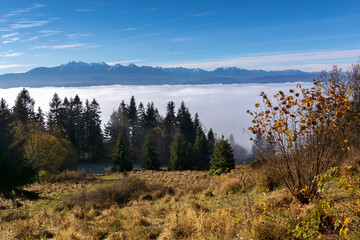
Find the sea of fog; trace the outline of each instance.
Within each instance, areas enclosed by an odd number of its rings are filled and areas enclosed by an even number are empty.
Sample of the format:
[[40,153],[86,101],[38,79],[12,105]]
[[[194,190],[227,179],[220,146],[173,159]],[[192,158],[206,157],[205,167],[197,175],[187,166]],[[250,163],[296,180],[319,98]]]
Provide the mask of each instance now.
[[[101,108],[102,126],[107,123],[111,114],[119,105],[122,100],[129,104],[131,96],[134,96],[137,104],[143,101],[144,105],[152,100],[162,116],[166,113],[166,106],[168,101],[174,101],[177,108],[183,100],[190,111],[193,117],[196,111],[199,115],[205,129],[213,128],[219,137],[223,135],[227,138],[230,134],[234,135],[236,142],[248,149],[252,148],[248,133],[242,131],[251,125],[251,117],[245,112],[249,109],[254,109],[254,104],[261,101],[260,94],[263,90],[271,97],[275,92],[280,90],[285,91],[295,87],[297,83],[274,83],[272,84],[236,84],[222,85],[218,84],[208,85],[155,85],[145,86],[123,85],[100,86],[84,87],[55,87],[27,88],[31,96],[35,101],[36,109],[40,106],[44,112],[48,112],[50,102],[54,93],[58,93],[61,98],[68,97],[74,97],[77,93],[82,101],[95,98],[99,103]],[[4,98],[12,108],[15,98],[22,88],[11,88],[9,89],[0,89],[0,98]],[[301,83],[305,88],[313,83]]]

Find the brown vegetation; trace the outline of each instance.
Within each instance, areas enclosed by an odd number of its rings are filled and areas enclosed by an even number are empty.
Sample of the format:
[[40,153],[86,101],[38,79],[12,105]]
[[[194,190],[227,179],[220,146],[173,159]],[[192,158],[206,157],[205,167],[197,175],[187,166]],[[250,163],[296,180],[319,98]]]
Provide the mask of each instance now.
[[[274,181],[262,167],[241,166],[229,174],[220,176],[211,176],[205,171],[130,171],[126,176],[122,174],[114,174],[101,177],[94,181],[83,180],[78,182],[42,183],[33,185],[28,189],[40,192],[40,199],[35,201],[21,201],[22,207],[14,209],[9,202],[2,201],[0,213],[0,239],[169,239],[282,239],[286,238],[293,239],[295,235],[300,235],[299,239],[312,239],[319,236],[325,239],[338,239],[345,219],[351,217],[351,221],[347,223],[347,239],[360,233],[355,216],[345,212],[342,204],[354,200],[354,195],[350,198],[345,189],[338,188],[335,180],[326,179],[327,195],[322,199],[315,200],[310,205],[303,205],[292,197],[290,193],[277,183],[274,190],[268,188]],[[334,200],[332,207],[326,208],[323,199],[330,199]],[[334,220],[339,219],[339,227],[335,228]]]

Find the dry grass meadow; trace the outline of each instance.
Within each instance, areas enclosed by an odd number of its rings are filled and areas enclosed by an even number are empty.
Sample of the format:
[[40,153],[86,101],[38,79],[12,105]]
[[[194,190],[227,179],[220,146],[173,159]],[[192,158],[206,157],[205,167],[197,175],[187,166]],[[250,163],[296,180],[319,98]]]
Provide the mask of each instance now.
[[359,234],[357,218],[353,217],[347,225],[347,236],[340,232],[346,230],[343,220],[337,228],[333,222],[339,214],[343,214],[340,201],[354,200],[354,196],[339,188],[332,182],[327,183],[327,193],[335,203],[331,208],[324,208],[321,200],[315,200],[307,205],[300,204],[276,180],[269,177],[265,170],[260,167],[253,169],[248,166],[239,168],[232,174],[221,176],[211,176],[205,171],[132,171],[125,174],[112,174],[98,177],[84,176],[80,178],[66,179],[60,182],[50,183],[37,183],[26,188],[40,194],[37,200],[20,200],[18,206],[14,207],[10,201],[0,200],[0,239],[65,239],[77,239],[81,240],[102,239],[218,239],[353,239]]

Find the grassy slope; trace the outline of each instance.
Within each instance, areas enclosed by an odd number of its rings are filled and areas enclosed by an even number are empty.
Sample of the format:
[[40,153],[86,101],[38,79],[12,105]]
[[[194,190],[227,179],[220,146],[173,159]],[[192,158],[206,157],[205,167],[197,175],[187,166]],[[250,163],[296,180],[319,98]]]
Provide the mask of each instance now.
[[[10,209],[0,210],[0,239],[45,239],[49,238],[60,239],[282,239],[286,237],[291,237],[289,229],[293,229],[307,219],[307,209],[319,209],[319,203],[315,201],[308,205],[301,205],[293,199],[285,189],[279,187],[272,191],[268,190],[267,184],[260,173],[252,172],[246,184],[249,191],[245,192],[244,184],[238,178],[242,173],[238,172],[228,177],[222,178],[215,176],[209,176],[207,172],[188,171],[180,172],[172,172],[136,171],[124,176],[120,174],[115,174],[101,177],[94,181],[82,181],[74,183],[35,184],[29,189],[40,192],[40,199],[35,201],[22,201],[23,206],[17,209]],[[115,204],[109,207],[104,207],[88,204],[76,204],[74,197],[122,180],[133,177],[143,179],[147,183],[157,187],[152,191],[141,193],[126,204],[120,205]],[[339,231],[328,231],[309,233],[310,239],[318,235],[326,239],[339,239]],[[344,191],[331,185],[329,191],[335,199],[345,199],[349,195]],[[175,193],[160,194],[164,186],[173,189]],[[74,203],[70,208],[68,202]],[[4,201],[1,205],[6,209]]]

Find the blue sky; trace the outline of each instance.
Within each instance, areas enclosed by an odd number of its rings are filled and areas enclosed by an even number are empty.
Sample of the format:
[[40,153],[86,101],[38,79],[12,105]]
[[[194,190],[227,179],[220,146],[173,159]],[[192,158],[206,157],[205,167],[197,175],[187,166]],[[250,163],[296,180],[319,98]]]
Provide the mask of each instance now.
[[346,69],[351,64],[357,62],[360,56],[360,1],[306,0],[297,1],[287,0],[206,0],[183,0],[179,1],[165,0],[103,0],[99,1],[93,0],[53,0],[39,1],[18,0],[14,1],[0,1],[0,73],[21,72],[40,66],[55,66],[71,61],[98,62],[145,65],[170,67],[171,66],[197,67],[210,70],[219,67],[234,66],[249,69],[282,70],[287,69],[299,69],[307,71],[317,71],[328,68],[335,63]]

